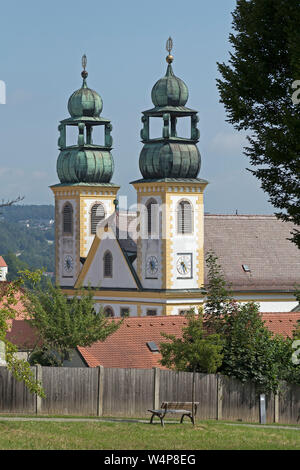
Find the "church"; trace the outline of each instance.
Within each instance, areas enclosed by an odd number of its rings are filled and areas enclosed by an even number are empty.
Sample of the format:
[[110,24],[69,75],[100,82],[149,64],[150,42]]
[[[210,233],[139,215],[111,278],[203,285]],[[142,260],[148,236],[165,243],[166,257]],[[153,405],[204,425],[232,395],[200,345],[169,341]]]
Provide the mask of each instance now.
[[[154,84],[151,95],[153,106],[142,113],[141,141],[143,145],[139,160],[141,179],[131,182],[137,194],[137,213],[129,213],[118,209],[118,193],[120,186],[112,182],[114,167],[112,153],[111,121],[101,116],[103,102],[99,94],[87,86],[86,56],[83,56],[82,86],[70,96],[68,103],[69,117],[60,122],[58,146],[60,151],[57,162],[58,183],[51,186],[55,199],[56,249],[56,281],[68,296],[79,295],[81,290],[88,287],[93,290],[96,311],[103,307],[106,316],[161,316],[182,315],[192,308],[201,306],[205,298],[204,287],[207,281],[206,253],[211,250],[216,254],[236,300],[240,302],[254,301],[259,303],[262,312],[289,312],[297,308],[298,303],[295,297],[295,286],[300,284],[300,257],[298,248],[289,239],[293,226],[270,215],[237,215],[205,214],[204,195],[208,181],[199,177],[201,157],[197,146],[199,135],[197,111],[188,107],[188,86],[173,72],[172,40],[167,41],[166,74]],[[178,121],[186,117],[190,122],[190,132],[188,136],[177,135]],[[150,138],[150,121],[158,118],[161,123],[161,138]],[[66,136],[70,125],[78,130],[78,142],[68,146]],[[93,142],[98,126],[102,126],[104,142]]]

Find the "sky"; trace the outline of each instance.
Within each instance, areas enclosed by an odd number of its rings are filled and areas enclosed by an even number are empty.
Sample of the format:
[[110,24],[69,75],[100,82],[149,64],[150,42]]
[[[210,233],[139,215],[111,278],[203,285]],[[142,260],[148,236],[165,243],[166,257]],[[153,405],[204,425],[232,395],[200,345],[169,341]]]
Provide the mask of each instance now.
[[227,122],[224,107],[220,102],[216,82],[218,77],[217,62],[228,62],[230,49],[229,36],[236,0],[188,0],[184,1],[138,0],[92,0],[83,2],[78,0],[20,1],[2,2],[0,13],[0,80],[6,84],[6,104],[0,104],[0,200],[24,196],[23,204],[53,204],[53,195],[48,186],[59,182],[56,172],[56,163],[59,152],[57,145],[59,121],[68,117],[67,104],[70,95],[81,86],[81,56],[87,54],[88,86],[100,94],[104,103],[101,115],[112,120],[113,152],[115,171],[111,181],[121,186],[119,195],[128,196],[128,209],[137,199],[130,182],[141,177],[138,162],[142,144],[140,140],[141,112],[152,107],[151,90],[156,81],[164,75],[166,70],[166,41],[170,35],[173,39],[174,73],[186,83],[189,89],[189,98],[187,106],[199,112],[200,150],[202,161],[199,177],[210,181],[205,193],[205,211],[212,213],[269,214],[275,212],[255,177],[248,171],[249,161],[243,154],[243,147],[247,143],[245,134],[237,131]]

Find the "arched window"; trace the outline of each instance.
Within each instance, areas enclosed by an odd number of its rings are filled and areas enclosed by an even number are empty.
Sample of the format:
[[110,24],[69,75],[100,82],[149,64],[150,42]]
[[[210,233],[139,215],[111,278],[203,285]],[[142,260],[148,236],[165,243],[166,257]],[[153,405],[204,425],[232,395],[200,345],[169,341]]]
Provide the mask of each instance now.
[[113,259],[112,255],[110,251],[106,251],[103,257],[103,276],[106,277],[110,277],[110,279],[113,275]]
[[192,233],[193,229],[193,221],[192,223],[193,215],[193,211],[190,202],[186,201],[182,201],[178,203],[177,216],[177,221],[178,233],[181,234],[188,234]]
[[63,233],[66,234],[72,234],[73,230],[73,209],[71,204],[70,203],[66,203],[64,206],[63,211]]
[[104,218],[105,220],[105,211],[103,206],[101,203],[97,203],[93,205],[91,211],[91,234],[96,234],[97,226]]
[[157,231],[158,204],[157,203],[154,199],[152,199],[146,204],[147,212],[147,219],[148,235],[154,235]]
[[104,311],[104,315],[107,317],[114,317],[114,312],[112,308],[110,307],[105,307]]

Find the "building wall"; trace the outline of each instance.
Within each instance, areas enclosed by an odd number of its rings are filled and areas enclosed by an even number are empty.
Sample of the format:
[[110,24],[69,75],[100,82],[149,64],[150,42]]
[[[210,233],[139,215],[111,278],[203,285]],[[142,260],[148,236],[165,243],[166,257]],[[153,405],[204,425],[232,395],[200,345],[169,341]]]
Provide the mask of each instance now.
[[0,270],[0,281],[5,281],[6,279],[7,274],[8,272],[8,268],[6,267],[1,267]]
[[[130,271],[128,266],[125,261],[124,256],[116,240],[108,237],[114,236],[108,231],[105,239],[105,233],[92,261],[84,281],[83,285],[87,287],[89,284],[93,287],[106,288],[110,287],[115,288],[115,287],[122,288],[136,288],[136,284]],[[112,278],[107,278],[103,276],[103,258],[106,251],[111,251],[113,261]]]

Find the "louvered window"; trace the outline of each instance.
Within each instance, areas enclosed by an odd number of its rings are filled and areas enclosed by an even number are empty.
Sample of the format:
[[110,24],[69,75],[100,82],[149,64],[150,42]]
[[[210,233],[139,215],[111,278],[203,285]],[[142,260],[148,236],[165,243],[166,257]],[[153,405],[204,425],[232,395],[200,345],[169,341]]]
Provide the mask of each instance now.
[[66,234],[72,234],[73,226],[73,209],[71,204],[70,203],[66,203],[63,209],[63,233]]
[[97,225],[104,219],[105,219],[105,211],[103,205],[100,203],[96,204],[94,204],[91,210],[91,234],[96,234],[97,229]]
[[158,205],[156,201],[154,200],[150,200],[147,204],[147,219],[148,231],[148,235],[153,235],[156,233],[157,229],[157,211]]
[[191,204],[187,201],[181,201],[178,206],[178,212],[177,216],[178,224],[178,233],[181,234],[187,234],[192,233],[192,208]]
[[110,307],[106,307],[104,310],[104,315],[107,317],[114,317],[114,312],[112,308]]
[[113,259],[112,255],[110,251],[108,251],[104,254],[103,261],[103,273],[104,277],[112,277],[113,273]]

